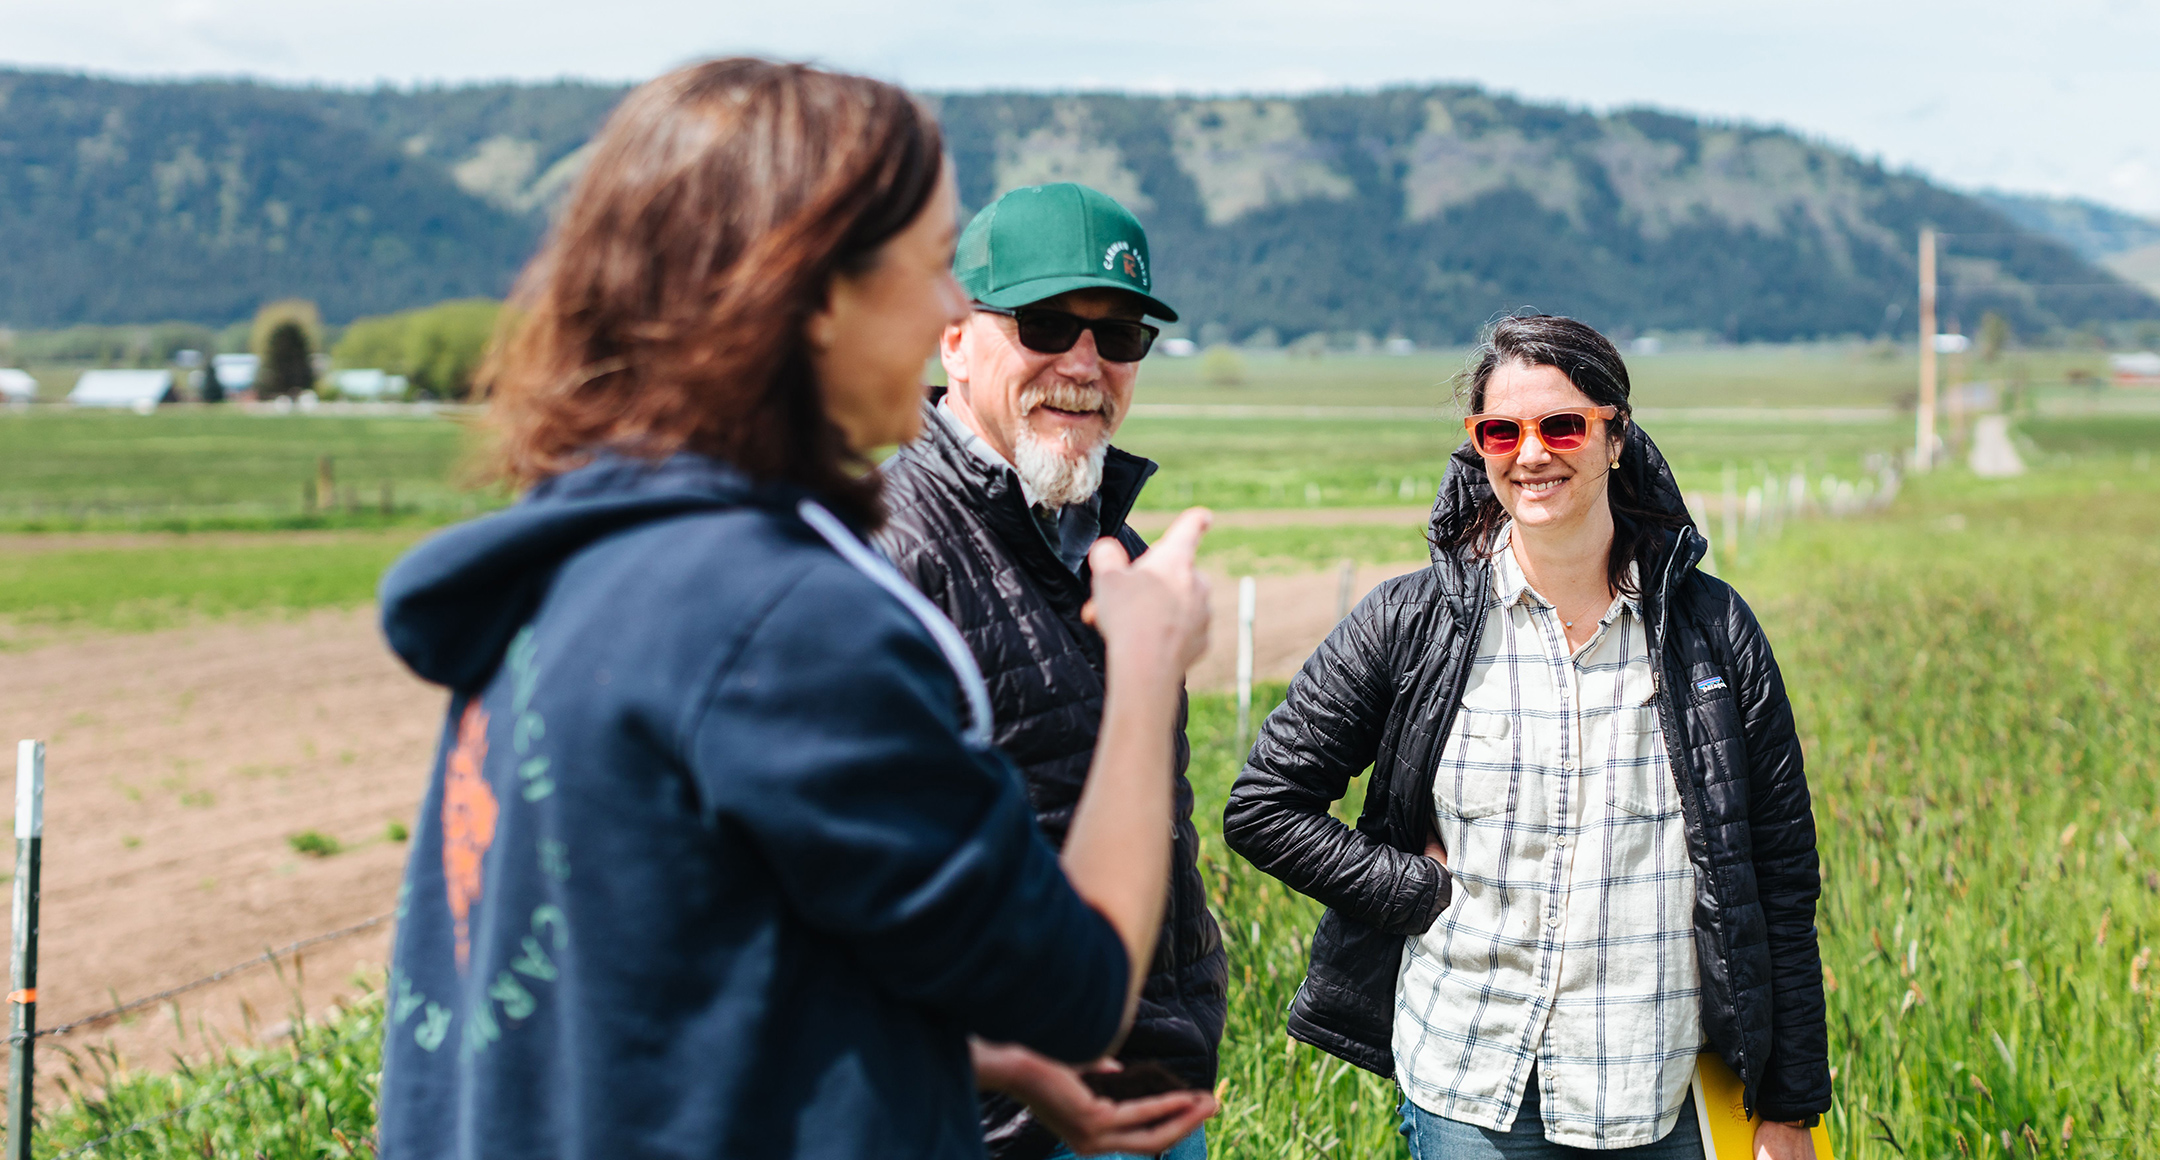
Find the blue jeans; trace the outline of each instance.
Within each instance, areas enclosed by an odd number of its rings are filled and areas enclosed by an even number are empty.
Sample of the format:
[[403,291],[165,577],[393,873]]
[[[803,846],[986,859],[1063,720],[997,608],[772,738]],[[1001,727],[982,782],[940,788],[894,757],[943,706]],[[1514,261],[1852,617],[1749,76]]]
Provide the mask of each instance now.
[[1628,1160],[1701,1160],[1704,1155],[1699,1123],[1691,1095],[1684,1100],[1676,1127],[1661,1140],[1636,1147],[1611,1150],[1591,1150],[1556,1144],[1545,1139],[1540,1112],[1537,1076],[1533,1072],[1513,1126],[1505,1131],[1497,1131],[1445,1118],[1425,1110],[1405,1099],[1401,1105],[1402,1120],[1399,1131],[1406,1139],[1412,1160],[1605,1160],[1624,1157]]
[[[1186,1137],[1176,1143],[1168,1150],[1159,1154],[1161,1160],[1206,1160],[1207,1152],[1205,1128],[1203,1124]],[[1148,1160],[1136,1155],[1120,1153],[1101,1155],[1090,1160]],[[1061,1144],[1048,1160],[1076,1160],[1075,1154]]]

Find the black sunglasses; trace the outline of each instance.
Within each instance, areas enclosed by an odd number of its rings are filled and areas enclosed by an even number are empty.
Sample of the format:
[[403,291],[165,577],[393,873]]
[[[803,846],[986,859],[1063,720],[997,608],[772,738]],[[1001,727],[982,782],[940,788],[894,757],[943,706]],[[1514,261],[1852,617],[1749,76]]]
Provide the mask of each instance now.
[[1086,318],[1064,311],[1040,307],[1002,308],[976,303],[974,310],[1012,318],[1016,321],[1019,340],[1028,350],[1048,354],[1062,354],[1072,349],[1083,331],[1093,331],[1099,356],[1108,362],[1135,362],[1146,356],[1159,332],[1158,328],[1141,322],[1108,318]]

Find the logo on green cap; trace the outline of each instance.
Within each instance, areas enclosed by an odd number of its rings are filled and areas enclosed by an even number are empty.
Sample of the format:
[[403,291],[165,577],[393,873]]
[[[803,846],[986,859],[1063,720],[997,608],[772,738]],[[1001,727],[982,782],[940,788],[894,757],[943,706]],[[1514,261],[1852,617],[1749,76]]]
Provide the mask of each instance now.
[[1103,260],[1103,270],[1108,271],[1114,270],[1118,258],[1122,255],[1122,273],[1129,278],[1136,278],[1144,288],[1150,285],[1145,255],[1126,241],[1121,240],[1111,244],[1106,251]]

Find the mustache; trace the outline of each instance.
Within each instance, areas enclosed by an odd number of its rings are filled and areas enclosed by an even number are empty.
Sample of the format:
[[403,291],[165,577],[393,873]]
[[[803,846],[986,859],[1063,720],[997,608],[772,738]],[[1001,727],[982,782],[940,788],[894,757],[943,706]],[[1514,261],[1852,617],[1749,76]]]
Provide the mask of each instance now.
[[1020,412],[1024,415],[1044,406],[1071,412],[1099,412],[1107,419],[1116,419],[1114,403],[1108,394],[1097,387],[1066,382],[1032,383],[1023,387],[1018,400]]

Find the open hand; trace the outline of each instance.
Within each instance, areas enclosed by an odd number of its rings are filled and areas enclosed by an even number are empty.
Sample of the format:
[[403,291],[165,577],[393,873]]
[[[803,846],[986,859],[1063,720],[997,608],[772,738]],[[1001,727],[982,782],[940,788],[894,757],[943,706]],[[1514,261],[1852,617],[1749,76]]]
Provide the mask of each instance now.
[[[970,1047],[980,1087],[1004,1092],[1028,1106],[1037,1119],[1079,1156],[1113,1153],[1155,1154],[1172,1147],[1219,1110],[1215,1097],[1207,1091],[1178,1091],[1127,1101],[1112,1101],[1089,1089],[1078,1070],[1019,1046],[971,1039]],[[1104,1060],[1090,1069],[1116,1069],[1116,1061]]]
[[1082,618],[1101,632],[1110,651],[1146,658],[1144,663],[1168,665],[1179,679],[1206,649],[1209,623],[1208,580],[1194,568],[1197,546],[1212,520],[1212,513],[1201,507],[1184,511],[1158,541],[1135,562],[1116,539],[1099,539],[1088,554],[1093,595],[1082,611]]

